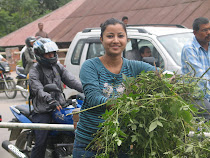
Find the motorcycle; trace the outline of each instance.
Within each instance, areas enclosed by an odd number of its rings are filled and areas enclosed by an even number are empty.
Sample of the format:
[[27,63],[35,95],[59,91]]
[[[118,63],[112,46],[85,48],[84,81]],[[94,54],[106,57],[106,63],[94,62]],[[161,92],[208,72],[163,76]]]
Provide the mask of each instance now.
[[17,93],[16,89],[16,85],[15,81],[10,77],[6,75],[9,75],[10,71],[10,68],[8,63],[6,62],[2,62],[1,60],[0,65],[0,76],[1,74],[0,81],[0,92],[4,92],[7,97],[7,98],[11,99],[15,98]]
[[[45,155],[45,158],[66,158],[70,156],[72,154],[74,138],[74,132],[72,131],[50,131],[48,136],[47,147]],[[73,116],[71,115],[66,115],[72,113],[74,109],[79,108],[81,108],[81,104],[83,103],[84,96],[82,93],[77,95],[76,99],[68,99],[63,107],[60,111],[56,110],[53,111],[52,116],[53,120],[52,124],[72,124],[73,126]],[[35,136],[33,130],[26,130],[22,131],[22,129],[12,128],[11,131],[10,137],[9,141],[16,140],[15,145],[20,151],[29,157],[31,153],[32,149],[35,144]],[[26,123],[32,123],[32,116],[33,106],[25,105],[17,105],[9,107],[11,111],[15,117],[11,122]],[[55,84],[49,84],[44,87],[44,92],[60,91]]]
[[29,94],[27,88],[28,83],[27,76],[28,75],[24,74],[24,68],[22,67],[16,66],[16,71],[17,75],[16,77],[17,81],[16,85],[16,89],[18,89],[23,97],[26,99],[27,99]]

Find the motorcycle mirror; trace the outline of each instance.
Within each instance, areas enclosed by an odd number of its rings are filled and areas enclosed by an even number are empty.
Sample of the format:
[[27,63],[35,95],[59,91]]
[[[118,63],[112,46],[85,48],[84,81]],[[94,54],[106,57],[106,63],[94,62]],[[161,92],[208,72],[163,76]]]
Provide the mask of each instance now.
[[56,84],[47,84],[46,86],[45,84],[43,91],[44,89],[44,91],[49,93],[50,92],[61,92],[61,91],[57,86]]

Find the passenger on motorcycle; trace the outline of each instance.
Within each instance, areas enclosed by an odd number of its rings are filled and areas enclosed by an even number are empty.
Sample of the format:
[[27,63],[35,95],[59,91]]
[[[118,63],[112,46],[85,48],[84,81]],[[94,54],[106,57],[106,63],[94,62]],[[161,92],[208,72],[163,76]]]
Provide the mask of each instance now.
[[[80,92],[83,92],[81,83],[75,79],[73,75],[65,69],[63,65],[57,62],[58,57],[56,53],[58,49],[56,43],[47,38],[41,38],[35,42],[33,46],[36,59],[38,63],[34,64],[29,73],[29,84],[32,95],[33,96],[32,101],[34,109],[32,119],[33,123],[51,123],[52,118],[52,111],[56,109],[60,110],[63,107],[61,106],[65,101],[64,96],[59,93],[54,92],[48,93],[43,91],[43,87],[47,84],[54,83],[58,86],[61,91],[62,89],[62,82],[69,87],[74,89]],[[31,158],[44,158],[45,156],[46,145],[47,141],[48,131],[44,130],[35,130],[35,145],[33,149],[32,148]]]
[[26,48],[24,52],[23,52],[21,56],[23,68],[24,68],[24,73],[27,74],[28,74],[30,69],[32,65],[36,62],[35,57],[33,50],[33,44],[36,40],[36,38],[32,36],[31,36],[27,38],[26,38],[25,42],[26,46]]

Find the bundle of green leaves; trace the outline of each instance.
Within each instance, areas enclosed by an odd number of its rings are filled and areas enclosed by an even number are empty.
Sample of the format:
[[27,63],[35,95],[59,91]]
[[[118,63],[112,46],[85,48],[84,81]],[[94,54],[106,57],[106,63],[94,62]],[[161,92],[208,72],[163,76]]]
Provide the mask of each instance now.
[[[121,153],[126,153],[131,157],[144,158],[157,157],[161,158],[166,157],[174,158],[179,157],[201,157],[203,158],[210,157],[210,138],[204,135],[205,132],[210,132],[210,123],[203,118],[197,116],[198,112],[198,109],[194,107],[195,99],[199,99],[203,98],[201,91],[197,86],[197,82],[191,82],[192,78],[185,76],[175,75],[175,79],[171,79],[172,75],[167,74],[163,75],[156,72],[143,72],[136,78],[128,78],[124,75],[125,83],[124,81],[125,89],[124,94],[118,98],[109,100],[107,104],[114,105],[111,109],[106,111],[102,117],[105,121],[100,124],[100,129],[96,134],[94,140],[89,145],[87,149],[93,149],[98,151],[97,157],[103,158],[116,157]],[[189,136],[189,131],[194,132],[193,136]]]

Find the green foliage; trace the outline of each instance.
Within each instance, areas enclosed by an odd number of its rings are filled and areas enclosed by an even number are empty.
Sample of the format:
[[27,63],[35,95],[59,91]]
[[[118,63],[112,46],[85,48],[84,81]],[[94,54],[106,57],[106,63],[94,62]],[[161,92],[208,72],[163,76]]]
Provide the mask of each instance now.
[[18,29],[35,20],[58,8],[63,5],[67,3],[72,0],[0,0],[0,37],[2,37]]
[[2,9],[0,11],[0,37],[3,36],[4,36],[4,35],[9,33],[8,27],[10,27],[6,24],[10,21],[11,21],[11,19],[9,15],[8,16],[9,12]]
[[[122,76],[125,80],[124,84],[126,89],[123,95],[119,98],[115,100],[112,99],[108,104],[115,105],[101,117],[106,121],[100,124],[100,130],[96,133],[95,138],[89,145],[87,149],[93,149],[98,151],[97,157],[103,158],[112,157],[116,157],[121,152],[125,152],[133,158],[139,157],[144,158],[158,158],[171,157],[176,158],[180,157],[203,158],[210,157],[210,139],[203,137],[203,132],[210,132],[210,122],[203,122],[204,118],[197,117],[196,118],[198,110],[193,107],[194,98],[195,94],[200,94],[200,90],[197,86],[196,82],[188,82],[190,79],[176,75],[175,79],[171,80],[172,75],[163,75],[153,72],[149,72],[145,73],[141,73],[137,78],[129,78]],[[190,131],[194,131],[194,136],[190,137],[188,135]],[[203,97],[201,94],[198,99]],[[198,119],[201,121],[198,124]]]
[[22,60],[18,60],[17,62],[17,66],[22,67],[23,67]]
[[39,0],[40,4],[40,6],[44,9],[54,10],[64,5],[69,2],[71,1],[69,0]]

